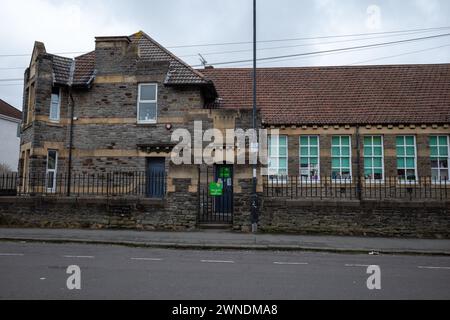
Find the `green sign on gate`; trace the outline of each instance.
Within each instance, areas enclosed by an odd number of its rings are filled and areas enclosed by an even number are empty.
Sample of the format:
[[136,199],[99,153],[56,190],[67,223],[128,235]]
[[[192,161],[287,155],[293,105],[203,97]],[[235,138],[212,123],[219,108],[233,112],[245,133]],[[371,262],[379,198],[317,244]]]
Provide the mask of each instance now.
[[231,176],[231,171],[229,167],[220,167],[219,170],[219,177],[222,178],[230,178]]
[[209,192],[210,196],[222,196],[223,194],[223,184],[218,182],[211,182],[209,185]]

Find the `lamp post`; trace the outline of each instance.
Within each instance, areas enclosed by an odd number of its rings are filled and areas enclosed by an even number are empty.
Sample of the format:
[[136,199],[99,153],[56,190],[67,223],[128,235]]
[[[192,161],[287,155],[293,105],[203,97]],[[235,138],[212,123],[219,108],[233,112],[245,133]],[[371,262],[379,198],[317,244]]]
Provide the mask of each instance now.
[[[256,111],[257,95],[256,84],[257,86],[256,77],[256,0],[253,0],[253,110],[252,119],[253,129],[256,133]],[[258,206],[257,185],[257,163],[253,163],[252,182],[251,207],[251,216],[252,232],[257,232],[258,214]]]

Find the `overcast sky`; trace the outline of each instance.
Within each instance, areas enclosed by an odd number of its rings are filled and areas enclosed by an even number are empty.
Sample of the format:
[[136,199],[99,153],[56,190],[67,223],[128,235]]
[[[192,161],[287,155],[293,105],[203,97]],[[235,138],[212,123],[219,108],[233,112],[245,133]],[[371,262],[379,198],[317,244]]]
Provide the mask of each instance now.
[[[30,56],[5,57],[1,55],[18,54],[30,54],[35,40],[43,41],[49,53],[74,52],[86,52],[94,49],[94,37],[102,35],[129,35],[141,29],[165,46],[170,46],[252,41],[252,0],[150,0],[146,1],[76,0],[59,1],[55,0],[1,0],[0,22],[0,79],[13,79],[22,78],[24,69],[29,63]],[[450,1],[445,0],[258,0],[258,40],[276,40],[397,31],[450,26]],[[450,63],[450,36],[362,50],[260,62],[259,67],[367,64],[442,63]],[[424,32],[396,33],[289,41],[263,42],[258,44],[258,57],[268,57],[343,48],[450,33],[449,28]],[[200,64],[197,54],[201,53],[209,63],[252,59],[251,44],[174,48],[170,50],[192,65]],[[0,98],[21,109],[22,99],[22,87],[20,81],[0,81]],[[229,64],[222,67],[250,67],[250,63]],[[242,51],[230,53],[219,53],[225,51]]]

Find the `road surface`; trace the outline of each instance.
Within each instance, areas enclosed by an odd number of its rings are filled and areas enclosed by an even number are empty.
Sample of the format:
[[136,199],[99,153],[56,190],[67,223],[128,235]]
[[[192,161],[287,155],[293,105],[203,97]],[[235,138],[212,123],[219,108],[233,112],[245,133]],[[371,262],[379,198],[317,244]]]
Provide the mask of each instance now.
[[[424,256],[361,255],[302,252],[246,251],[207,251],[155,249],[100,245],[28,243],[20,242],[0,242],[0,299],[196,299],[244,299],[248,300],[267,299],[450,299],[450,257]],[[379,265],[381,272],[381,290],[369,290],[366,283],[369,276],[366,272],[369,265]],[[69,290],[66,283],[69,276],[66,272],[69,265],[78,265],[81,271],[81,289]]]

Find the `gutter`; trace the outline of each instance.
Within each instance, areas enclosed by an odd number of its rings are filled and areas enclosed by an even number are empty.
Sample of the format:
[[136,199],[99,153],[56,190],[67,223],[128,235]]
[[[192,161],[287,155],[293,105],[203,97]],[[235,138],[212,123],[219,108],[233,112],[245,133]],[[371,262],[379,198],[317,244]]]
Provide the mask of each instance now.
[[11,117],[1,114],[0,115],[0,119],[6,120],[7,121],[14,122],[18,124],[22,122],[22,120],[17,118]]

